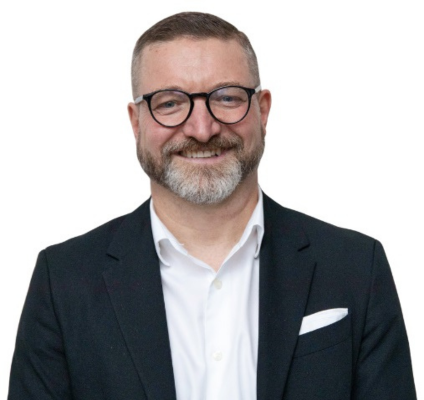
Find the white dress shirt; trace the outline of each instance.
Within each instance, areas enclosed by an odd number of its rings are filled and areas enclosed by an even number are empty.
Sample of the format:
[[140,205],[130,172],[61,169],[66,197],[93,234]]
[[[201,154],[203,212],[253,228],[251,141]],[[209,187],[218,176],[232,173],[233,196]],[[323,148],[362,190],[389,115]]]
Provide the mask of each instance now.
[[262,193],[259,189],[259,201],[239,241],[230,252],[217,272],[204,262],[190,255],[163,224],[155,213],[152,200],[150,208],[153,237],[159,259],[176,389],[177,400],[256,400],[256,386],[258,342],[259,270],[259,252],[264,232],[264,225]]

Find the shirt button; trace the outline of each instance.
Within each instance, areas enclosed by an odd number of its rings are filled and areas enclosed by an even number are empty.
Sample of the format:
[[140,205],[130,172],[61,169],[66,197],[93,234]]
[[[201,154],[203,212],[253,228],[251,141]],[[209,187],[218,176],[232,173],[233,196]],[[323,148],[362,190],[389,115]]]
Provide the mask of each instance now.
[[214,287],[219,290],[222,288],[222,281],[218,279],[215,279],[213,282]]
[[217,361],[221,361],[223,356],[222,357],[222,352],[214,352],[213,355],[212,354],[214,360]]

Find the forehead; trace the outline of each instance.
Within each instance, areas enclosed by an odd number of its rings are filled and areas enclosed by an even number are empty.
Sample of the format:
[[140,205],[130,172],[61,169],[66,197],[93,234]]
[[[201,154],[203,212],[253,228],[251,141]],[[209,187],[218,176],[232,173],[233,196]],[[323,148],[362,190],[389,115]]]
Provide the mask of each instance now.
[[142,50],[139,72],[139,79],[141,94],[156,90],[169,87],[179,88],[188,91],[208,91],[223,83],[249,86],[253,84],[246,53],[239,43],[234,40],[226,41],[214,38],[199,40],[184,38],[180,38],[172,41],[148,45]]

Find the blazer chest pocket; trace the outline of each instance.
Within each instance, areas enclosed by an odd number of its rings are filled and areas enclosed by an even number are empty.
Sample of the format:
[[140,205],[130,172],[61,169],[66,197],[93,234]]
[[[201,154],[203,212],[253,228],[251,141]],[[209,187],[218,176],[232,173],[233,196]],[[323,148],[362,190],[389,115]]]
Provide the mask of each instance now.
[[323,350],[336,345],[348,339],[351,335],[351,316],[349,313],[341,320],[329,325],[299,336],[295,350],[294,357],[299,357]]

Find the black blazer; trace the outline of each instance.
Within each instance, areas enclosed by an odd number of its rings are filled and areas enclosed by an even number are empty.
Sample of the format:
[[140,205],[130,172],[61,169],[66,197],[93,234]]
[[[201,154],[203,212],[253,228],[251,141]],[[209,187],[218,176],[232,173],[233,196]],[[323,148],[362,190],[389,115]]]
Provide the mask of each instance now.
[[[257,399],[262,400],[342,400],[346,399],[369,400],[416,400],[408,343],[400,306],[386,257],[380,243],[357,232],[341,229],[280,206],[264,195],[265,232],[260,255],[259,346],[257,377]],[[171,357],[158,259],[152,237],[148,200],[131,214],[114,220],[84,235],[48,248],[40,253],[30,286],[19,327],[10,380],[9,400],[71,400],[167,400],[176,398]],[[298,336],[303,316],[331,308],[348,308],[349,315],[335,324]]]

